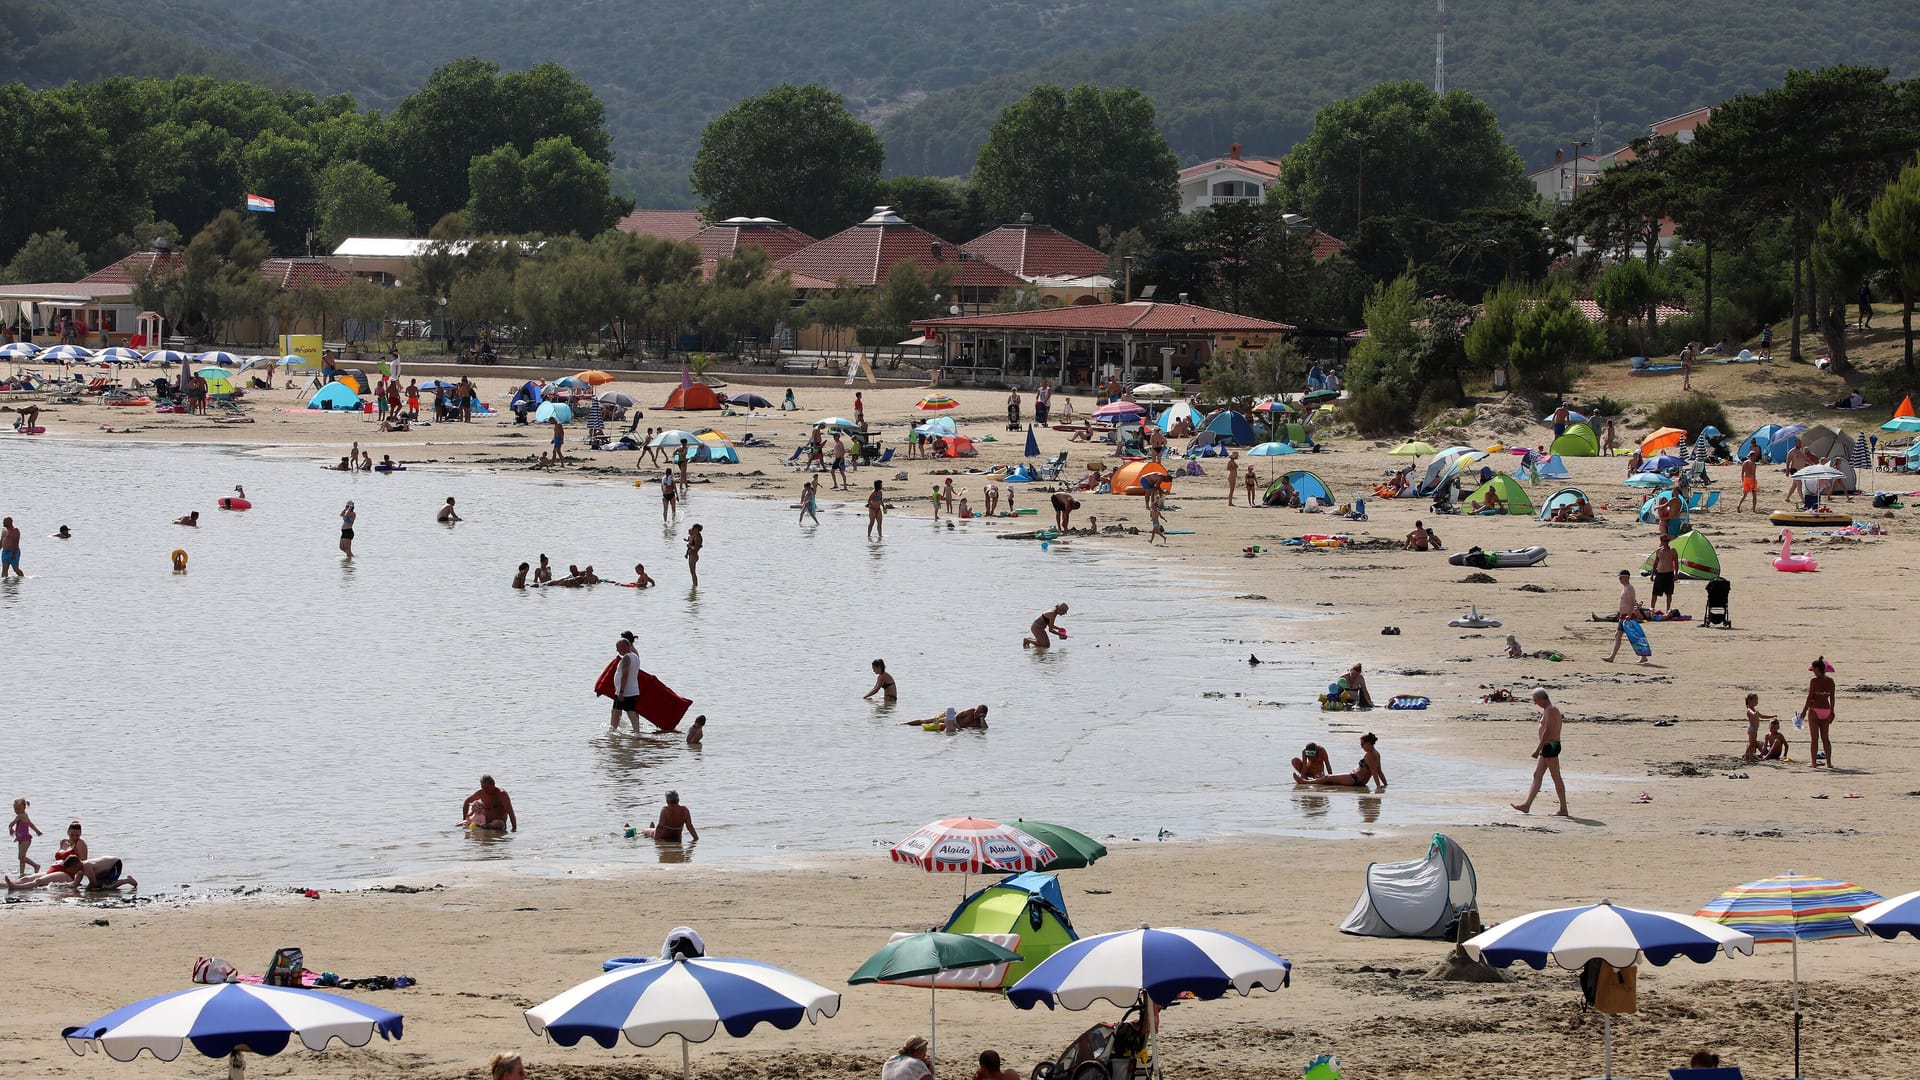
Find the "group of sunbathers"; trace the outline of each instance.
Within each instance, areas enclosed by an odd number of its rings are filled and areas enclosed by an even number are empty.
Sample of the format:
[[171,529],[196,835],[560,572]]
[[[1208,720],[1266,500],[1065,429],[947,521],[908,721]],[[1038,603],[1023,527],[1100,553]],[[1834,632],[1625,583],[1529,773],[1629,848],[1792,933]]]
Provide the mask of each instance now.
[[1298,757],[1291,759],[1294,783],[1314,786],[1329,786],[1363,788],[1371,784],[1382,790],[1387,786],[1381,758],[1376,748],[1377,736],[1370,732],[1359,737],[1363,756],[1351,772],[1333,774],[1328,751],[1317,743],[1309,742]]
[[123,887],[138,890],[137,880],[125,874],[121,859],[111,856],[91,857],[79,821],[71,822],[57,850],[53,863],[44,869],[16,878],[1,878],[7,891],[31,890],[52,886],[78,886],[89,892],[113,892]]
[[1584,494],[1580,494],[1571,502],[1554,507],[1548,512],[1547,520],[1562,523],[1587,523],[1595,520],[1593,507]]
[[[570,563],[568,575],[555,577],[547,556],[542,553],[537,567],[525,562],[519,564],[511,587],[518,590],[547,587],[581,587],[606,583],[606,579],[599,578],[591,563],[583,567]],[[634,569],[636,577],[631,587],[646,588],[658,584],[645,570],[643,564],[636,564]]]

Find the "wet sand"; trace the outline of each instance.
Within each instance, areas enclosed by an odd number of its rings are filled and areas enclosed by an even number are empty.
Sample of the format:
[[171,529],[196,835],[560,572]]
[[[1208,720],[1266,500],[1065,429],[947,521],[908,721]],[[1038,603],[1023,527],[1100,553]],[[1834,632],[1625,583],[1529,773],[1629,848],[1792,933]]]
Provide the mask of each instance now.
[[[1899,516],[1850,508],[1894,527],[1889,538],[1809,543],[1822,571],[1790,576],[1769,568],[1778,532],[1762,518],[1729,513],[1738,482],[1721,469],[1722,508],[1700,518],[1733,582],[1734,632],[1685,623],[1649,625],[1653,663],[1604,665],[1613,630],[1586,617],[1613,606],[1613,572],[1651,550],[1652,530],[1615,511],[1599,526],[1552,526],[1518,518],[1430,518],[1453,550],[1548,545],[1548,563],[1475,583],[1440,555],[1366,549],[1277,549],[1280,538],[1330,530],[1326,518],[1225,506],[1222,466],[1209,460],[1209,478],[1176,482],[1170,548],[1152,551],[1168,574],[1327,614],[1310,628],[1250,626],[1249,640],[1300,638],[1367,663],[1376,698],[1411,692],[1434,699],[1428,711],[1328,714],[1329,742],[1344,769],[1357,730],[1376,730],[1391,779],[1396,744],[1432,741],[1525,789],[1534,729],[1525,693],[1544,685],[1564,707],[1573,819],[1524,818],[1502,806],[1464,806],[1451,833],[1475,860],[1485,920],[1600,899],[1690,912],[1728,885],[1791,869],[1849,879],[1889,895],[1915,888],[1911,648],[1900,613],[1919,550]],[[458,881],[422,894],[335,894],[174,906],[20,905],[6,911],[10,978],[0,989],[0,1056],[23,1074],[77,1076],[122,1067],[73,1058],[56,1031],[140,996],[181,987],[195,956],[217,953],[257,971],[277,945],[301,944],[311,966],[348,974],[415,974],[420,988],[371,996],[409,1017],[403,1043],[256,1063],[258,1075],[469,1077],[499,1047],[528,1053],[534,1077],[675,1073],[678,1047],[564,1050],[532,1038],[518,1012],[593,974],[606,956],[652,952],[672,924],[697,926],[717,954],[755,955],[835,986],[894,930],[938,924],[957,898],[958,884],[892,866],[877,854],[781,871],[652,865],[604,879],[537,883]],[[1179,1006],[1168,1014],[1162,1052],[1170,1070],[1227,1077],[1288,1076],[1318,1052],[1336,1052],[1352,1077],[1597,1075],[1599,1019],[1580,1014],[1573,976],[1548,972],[1505,986],[1424,982],[1446,945],[1338,936],[1368,861],[1416,858],[1426,831],[1395,824],[1390,787],[1374,835],[1345,840],[1287,837],[1210,842],[1117,838],[1109,860],[1062,877],[1071,914],[1083,934],[1146,924],[1215,926],[1254,938],[1295,962],[1293,987],[1272,996]],[[1705,1045],[1759,1077],[1790,1070],[1791,1027],[1785,946],[1761,946],[1759,956],[1642,970],[1640,1013],[1616,1024],[1617,1073],[1653,1076]],[[253,426],[141,415],[89,405],[48,408],[52,436],[237,443],[323,459],[356,437],[377,457],[510,468],[545,442],[504,419],[380,438],[369,421],[255,409]],[[1850,939],[1803,949],[1808,1075],[1904,1076],[1911,1073],[1914,945]],[[708,1076],[869,1072],[926,1019],[924,994],[862,986],[821,1026],[696,1046],[695,1071]],[[998,999],[948,994],[941,999],[943,1076],[991,1045],[1022,1071],[1113,1010],[1022,1014]],[[781,465],[811,418],[851,414],[851,388],[801,388],[802,413],[751,419],[652,413],[640,424],[703,425],[777,441],[736,467],[694,466],[716,486],[790,504],[802,477]],[[1741,696],[1756,690],[1767,712],[1794,713],[1815,653],[1837,663],[1836,770],[1809,770],[1804,736],[1793,733],[1792,763],[1742,766]],[[882,473],[853,473],[854,496],[822,526],[859,535],[858,489],[907,469],[888,529],[927,528],[928,464],[897,459]],[[1330,453],[1279,460],[1315,469],[1340,493],[1365,490],[1393,463],[1384,444],[1342,442]],[[1002,431],[1005,393],[958,391],[962,432],[997,435],[975,465],[1015,460],[1022,437]],[[1076,541],[1147,550],[1139,500],[1095,495],[1082,510],[1142,534]],[[1574,480],[1601,501],[1625,507],[1621,460],[1570,461]],[[1346,530],[1396,541],[1428,507],[1368,501],[1373,520]],[[868,392],[867,415],[896,444],[916,390]],[[1507,624],[1495,632],[1446,627],[1469,602]],[[1529,650],[1561,650],[1569,663],[1504,659],[1508,631]],[[184,1058],[173,1066],[129,1066],[172,1075],[207,1075],[218,1064]],[[1067,448],[1076,475],[1091,451],[1049,431],[1043,452]],[[600,456],[613,483],[633,480],[633,454]],[[1043,565],[1010,550],[1010,575],[1044,575]],[[1699,613],[1699,584],[1681,585],[1681,607]],[[1785,481],[1767,473],[1765,506],[1778,505]],[[1016,630],[1031,614],[1010,599],[1003,619]],[[1515,690],[1514,704],[1480,703],[1497,686]],[[130,437],[97,431],[102,421],[141,428]],[[1032,518],[963,528],[1031,528]]]

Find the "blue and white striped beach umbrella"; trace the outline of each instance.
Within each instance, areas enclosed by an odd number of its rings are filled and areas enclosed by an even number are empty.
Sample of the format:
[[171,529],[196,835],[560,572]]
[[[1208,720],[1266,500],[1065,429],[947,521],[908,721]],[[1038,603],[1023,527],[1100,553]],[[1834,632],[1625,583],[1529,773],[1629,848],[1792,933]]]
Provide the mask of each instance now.
[[247,361],[245,357],[228,352],[216,350],[195,353],[192,358],[195,363],[203,365],[209,365],[232,369],[242,365]]
[[1273,991],[1289,985],[1290,962],[1241,937],[1211,929],[1143,928],[1079,939],[1046,958],[1008,991],[1009,1001],[1023,1010],[1038,1004],[1082,1011],[1100,1000],[1127,1007],[1143,993],[1163,1007],[1184,993],[1208,1000],[1221,997],[1231,990],[1245,996],[1260,986]]
[[[1754,937],[1697,916],[1624,907],[1605,901],[1597,905],[1540,911],[1506,921],[1461,944],[1469,957],[1499,968],[1520,962],[1539,970],[1550,961],[1570,970],[1579,970],[1590,961],[1599,960],[1621,969],[1644,960],[1658,967],[1682,956],[1703,964],[1720,955],[1753,954]],[[1603,1014],[1605,1076],[1611,1077],[1611,1014]]]
[[35,360],[45,362],[86,361],[93,358],[93,351],[84,347],[75,345],[62,345],[44,350],[35,356]]
[[671,1034],[682,1038],[683,1075],[691,1075],[686,1043],[709,1041],[722,1026],[733,1037],[743,1037],[763,1021],[785,1031],[837,1013],[842,995],[770,964],[742,958],[678,958],[616,968],[524,1012],[530,1029],[568,1047],[588,1038],[611,1049],[622,1035],[635,1046],[652,1046]]
[[161,349],[147,352],[144,358],[148,363],[170,366],[184,363],[192,359],[192,355],[174,350]]
[[82,1055],[95,1048],[120,1061],[132,1061],[143,1051],[169,1062],[177,1057],[187,1042],[207,1057],[225,1057],[240,1049],[268,1056],[281,1052],[295,1036],[310,1050],[321,1051],[335,1038],[352,1047],[366,1046],[376,1032],[386,1039],[402,1037],[402,1015],[337,995],[302,989],[224,983],[162,995],[124,1007],[87,1024],[65,1029],[62,1034],[73,1053]]
[[1920,892],[1911,892],[1881,901],[1852,914],[1849,919],[1860,932],[1891,940],[1904,931],[1920,940]]
[[93,357],[94,362],[119,364],[132,363],[139,363],[143,357],[139,351],[122,346],[109,348],[96,353]]
[[0,346],[0,359],[17,360],[23,360],[35,358],[40,351],[38,346],[30,342],[24,341],[15,341]]
[[1849,457],[1849,465],[1856,470],[1866,470],[1872,467],[1872,458],[1866,434],[1862,433],[1857,435]]

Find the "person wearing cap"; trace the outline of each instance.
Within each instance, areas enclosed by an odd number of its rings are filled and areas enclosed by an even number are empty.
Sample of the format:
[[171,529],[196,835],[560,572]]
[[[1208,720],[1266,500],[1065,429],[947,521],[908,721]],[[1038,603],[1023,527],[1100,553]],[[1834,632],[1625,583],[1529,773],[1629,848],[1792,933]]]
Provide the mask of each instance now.
[[615,730],[619,729],[622,713],[626,715],[634,733],[639,734],[639,668],[635,646],[635,634],[626,630],[616,641],[616,663],[613,680],[613,700],[609,727]]
[[690,811],[680,803],[678,792],[670,789],[665,795],[665,804],[661,809],[655,822],[643,832],[645,836],[657,841],[672,842],[681,842],[683,829],[688,839],[698,842],[698,831],[693,824]]
[[[1616,611],[1616,632],[1611,653],[1603,660],[1610,663],[1614,662],[1624,637],[1623,621],[1638,618],[1639,606],[1630,571],[1622,568],[1617,575],[1621,587],[1621,591]],[[1641,663],[1645,663],[1647,658],[1642,658]]]

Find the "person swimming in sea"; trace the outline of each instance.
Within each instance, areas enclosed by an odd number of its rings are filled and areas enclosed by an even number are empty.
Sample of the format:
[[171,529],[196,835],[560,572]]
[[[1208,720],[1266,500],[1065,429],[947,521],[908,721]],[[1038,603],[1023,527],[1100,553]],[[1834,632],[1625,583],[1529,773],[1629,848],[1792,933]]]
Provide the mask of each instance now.
[[900,726],[917,726],[925,729],[951,733],[963,730],[988,730],[986,719],[989,711],[988,706],[981,704],[971,708],[958,710],[949,707],[943,716],[905,722]]
[[181,526],[192,527],[198,527],[199,512],[196,510],[185,516],[175,519],[173,524]]

